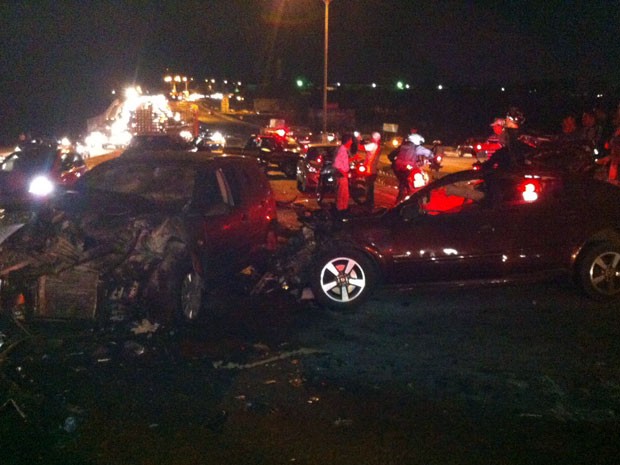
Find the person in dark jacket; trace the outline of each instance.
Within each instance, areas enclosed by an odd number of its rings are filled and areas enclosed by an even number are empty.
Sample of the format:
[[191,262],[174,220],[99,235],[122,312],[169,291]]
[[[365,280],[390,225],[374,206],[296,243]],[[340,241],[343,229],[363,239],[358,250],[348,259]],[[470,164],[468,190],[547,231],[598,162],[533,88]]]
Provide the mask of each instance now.
[[504,146],[498,150],[486,161],[482,165],[482,169],[512,169],[525,166],[527,162],[527,156],[532,150],[530,146],[522,142],[519,138],[522,126],[525,121],[523,113],[516,107],[511,107],[506,115],[504,129],[505,138],[503,142]]

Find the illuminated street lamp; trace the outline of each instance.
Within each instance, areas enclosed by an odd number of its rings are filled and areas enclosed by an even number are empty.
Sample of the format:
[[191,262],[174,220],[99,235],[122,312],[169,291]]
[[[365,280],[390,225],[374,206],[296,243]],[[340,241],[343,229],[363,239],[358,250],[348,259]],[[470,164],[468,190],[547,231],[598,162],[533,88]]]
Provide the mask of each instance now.
[[167,75],[164,77],[164,81],[172,86],[171,90],[171,94],[174,95],[176,95],[177,90],[176,89],[176,83],[171,75]]
[[324,39],[324,71],[323,94],[323,138],[326,142],[327,134],[327,98],[328,76],[328,41],[329,33],[328,35],[329,27],[329,5],[332,0],[323,0],[325,5],[325,16]]

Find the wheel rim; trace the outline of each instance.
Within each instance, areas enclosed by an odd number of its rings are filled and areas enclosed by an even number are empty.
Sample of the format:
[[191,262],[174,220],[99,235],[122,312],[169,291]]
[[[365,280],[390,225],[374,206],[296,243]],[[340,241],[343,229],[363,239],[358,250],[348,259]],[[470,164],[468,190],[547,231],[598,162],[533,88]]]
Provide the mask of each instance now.
[[612,251],[608,251],[600,254],[593,261],[589,270],[589,277],[592,287],[599,293],[603,295],[614,295],[620,292],[620,253]]
[[323,293],[330,299],[335,302],[344,303],[350,302],[358,298],[367,287],[367,279],[362,267],[356,260],[346,257],[339,257],[331,260],[322,267],[320,275],[320,283]]
[[202,302],[203,280],[197,273],[192,271],[186,274],[183,279],[181,291],[181,308],[183,317],[188,320],[195,320],[200,313]]

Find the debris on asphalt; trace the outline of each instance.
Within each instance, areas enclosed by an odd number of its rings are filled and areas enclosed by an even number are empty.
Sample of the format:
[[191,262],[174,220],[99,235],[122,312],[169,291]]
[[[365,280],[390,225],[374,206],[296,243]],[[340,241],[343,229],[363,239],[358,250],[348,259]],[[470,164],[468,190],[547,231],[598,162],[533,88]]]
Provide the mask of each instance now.
[[300,355],[304,355],[323,354],[327,352],[315,349],[302,348],[297,350],[282,353],[282,354],[247,364],[241,364],[230,362],[226,363],[223,361],[214,361],[212,364],[215,369],[229,370],[244,369],[252,368],[272,363]]
[[14,399],[9,399],[0,406],[0,412],[1,412],[8,406],[9,406],[13,407],[16,412],[18,413],[21,418],[25,420],[26,419],[26,415],[15,401]]

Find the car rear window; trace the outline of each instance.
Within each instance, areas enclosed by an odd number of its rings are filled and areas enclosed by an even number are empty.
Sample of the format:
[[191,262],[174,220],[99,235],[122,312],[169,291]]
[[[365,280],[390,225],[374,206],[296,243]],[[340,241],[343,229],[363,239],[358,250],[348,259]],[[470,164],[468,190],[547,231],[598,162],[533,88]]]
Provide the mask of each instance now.
[[186,202],[191,199],[196,175],[193,167],[174,165],[152,165],[140,163],[124,164],[100,165],[101,169],[92,170],[82,181],[87,188],[110,192],[136,195],[155,202]]
[[307,160],[312,161],[316,161],[319,156],[324,160],[332,160],[335,152],[335,147],[313,147],[309,148],[306,156]]

